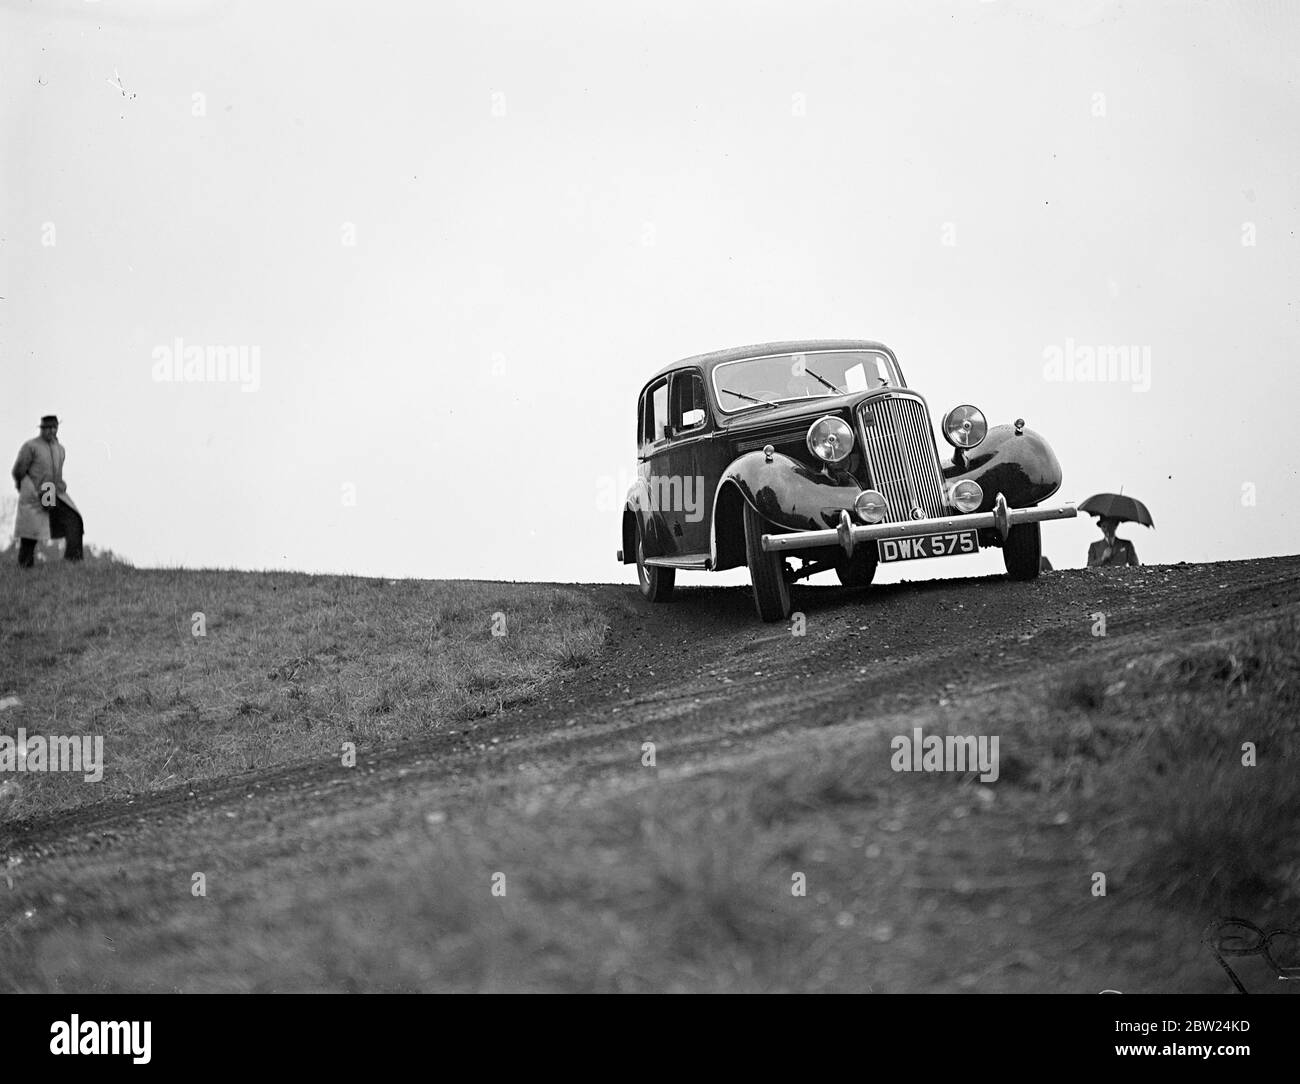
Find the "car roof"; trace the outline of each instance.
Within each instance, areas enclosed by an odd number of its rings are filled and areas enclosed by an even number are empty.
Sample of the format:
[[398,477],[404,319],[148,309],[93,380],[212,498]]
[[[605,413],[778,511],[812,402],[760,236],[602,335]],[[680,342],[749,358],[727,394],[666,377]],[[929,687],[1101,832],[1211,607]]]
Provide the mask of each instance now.
[[798,340],[757,344],[720,350],[688,357],[665,366],[653,375],[647,384],[666,374],[685,367],[698,366],[708,372],[716,365],[727,362],[776,354],[823,351],[828,350],[880,350],[894,358],[893,351],[882,343],[868,340],[844,339]]

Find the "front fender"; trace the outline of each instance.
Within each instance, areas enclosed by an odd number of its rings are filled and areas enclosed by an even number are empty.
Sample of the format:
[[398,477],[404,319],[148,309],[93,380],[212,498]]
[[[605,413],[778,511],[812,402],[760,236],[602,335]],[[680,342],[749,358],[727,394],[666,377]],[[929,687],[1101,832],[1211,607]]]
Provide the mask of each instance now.
[[998,493],[1003,493],[1012,508],[1024,508],[1039,504],[1057,492],[1062,482],[1062,471],[1058,459],[1044,438],[1033,430],[1025,429],[1018,435],[1012,425],[1000,425],[991,428],[984,442],[971,453],[954,454],[953,460],[943,466],[944,479],[950,484],[967,478],[976,482],[983,488],[984,499],[977,511],[990,511]]
[[729,483],[735,485],[745,500],[762,516],[774,523],[792,530],[819,530],[837,526],[841,510],[853,511],[855,498],[863,491],[858,482],[845,471],[823,472],[782,453],[774,453],[769,463],[763,451],[753,451],[737,458],[724,471],[715,496],[715,523],[717,496]]

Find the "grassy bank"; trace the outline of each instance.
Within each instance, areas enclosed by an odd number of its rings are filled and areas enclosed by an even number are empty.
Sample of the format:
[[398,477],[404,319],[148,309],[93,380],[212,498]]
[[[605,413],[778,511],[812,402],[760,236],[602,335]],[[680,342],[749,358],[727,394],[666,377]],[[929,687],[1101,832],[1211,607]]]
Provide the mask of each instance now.
[[344,742],[371,744],[418,736],[526,699],[539,684],[562,668],[580,667],[600,649],[606,618],[582,594],[559,587],[448,581],[401,581],[279,573],[144,571],[109,562],[73,566],[54,561],[29,571],[0,566],[0,697],[21,701],[0,712],[0,734],[102,735],[106,767],[100,784],[69,773],[0,773],[0,816],[15,818],[321,755],[338,755]]

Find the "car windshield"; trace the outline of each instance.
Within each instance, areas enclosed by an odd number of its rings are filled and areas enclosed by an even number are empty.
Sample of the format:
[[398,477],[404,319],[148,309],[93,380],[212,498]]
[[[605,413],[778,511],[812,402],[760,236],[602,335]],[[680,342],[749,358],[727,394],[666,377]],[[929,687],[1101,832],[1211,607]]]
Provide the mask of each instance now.
[[712,378],[721,409],[728,413],[794,400],[868,391],[887,386],[900,386],[901,382],[888,356],[881,352],[869,350],[835,350],[782,354],[727,362],[714,367]]

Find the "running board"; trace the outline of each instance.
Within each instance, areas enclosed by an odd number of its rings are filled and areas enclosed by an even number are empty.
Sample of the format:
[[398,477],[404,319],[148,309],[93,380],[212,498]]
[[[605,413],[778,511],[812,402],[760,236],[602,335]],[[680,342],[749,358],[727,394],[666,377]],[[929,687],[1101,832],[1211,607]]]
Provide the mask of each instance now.
[[675,557],[661,557],[645,558],[644,563],[649,566],[688,570],[706,571],[710,569],[711,563],[709,556],[704,554]]

